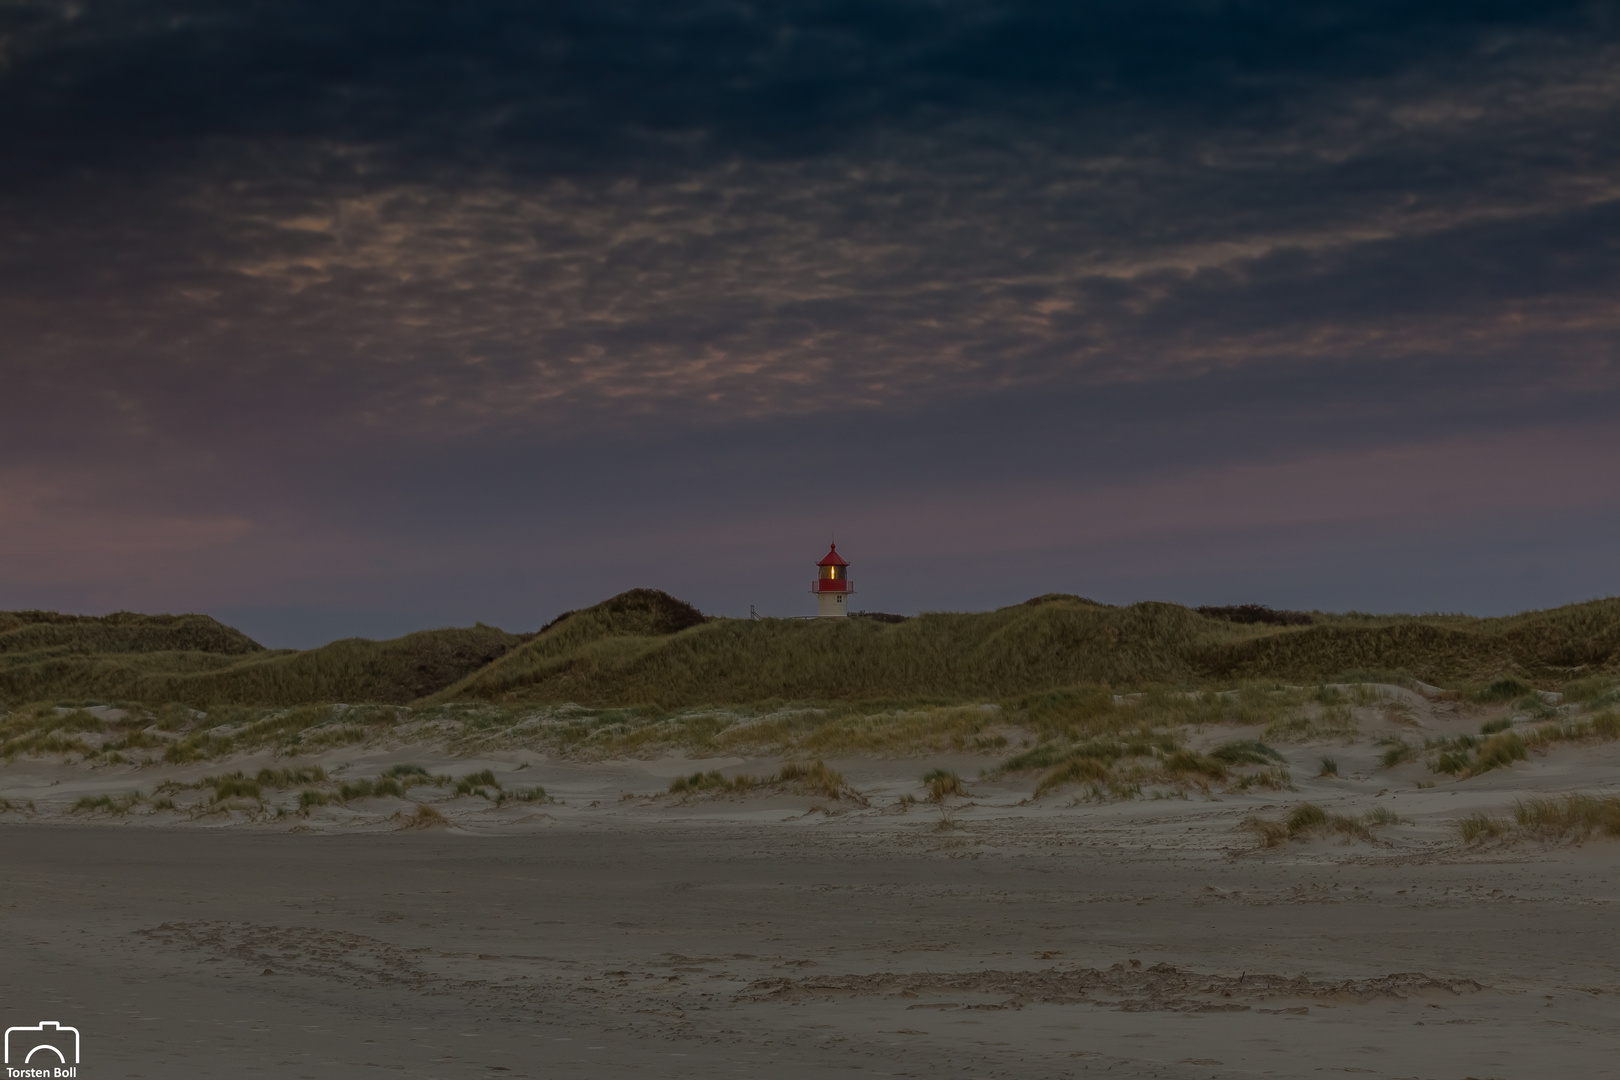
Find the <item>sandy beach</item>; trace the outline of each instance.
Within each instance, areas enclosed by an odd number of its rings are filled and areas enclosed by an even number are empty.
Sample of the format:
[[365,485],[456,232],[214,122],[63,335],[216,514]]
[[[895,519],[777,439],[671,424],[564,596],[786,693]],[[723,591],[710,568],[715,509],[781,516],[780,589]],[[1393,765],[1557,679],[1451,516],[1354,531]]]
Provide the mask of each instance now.
[[[763,773],[771,763],[740,758],[562,761],[515,749],[451,761],[422,746],[350,747],[323,758],[332,771],[374,775],[400,760],[545,786],[547,803],[454,798],[435,788],[297,813],[180,807],[108,818],[70,810],[84,792],[220,770],[220,763],[111,770],[21,758],[4,771],[0,855],[7,870],[5,1015],[75,1024],[84,1035],[84,1077],[604,1076],[1295,1077],[1320,1074],[1439,1079],[1608,1075],[1617,1052],[1613,904],[1620,895],[1620,843],[1461,842],[1455,821],[1472,811],[1500,812],[1530,792],[1602,791],[1620,764],[1620,745],[1571,746],[1458,783],[1414,764],[1376,770],[1376,747],[1365,739],[1286,747],[1297,791],[1207,791],[1098,804],[1057,796],[1032,800],[1029,777],[973,781],[991,757],[830,760],[861,795],[834,800],[782,789],[682,798],[664,794],[672,777],[696,770]],[[1335,814],[1385,807],[1399,820],[1364,840],[1322,836],[1265,847],[1251,825],[1307,801]],[[967,793],[938,805],[904,801],[924,769],[944,766],[964,776]],[[1325,746],[1338,756],[1342,777],[1309,777]],[[421,828],[411,804],[434,797],[441,817]],[[1427,711],[1422,725],[1463,724]]]

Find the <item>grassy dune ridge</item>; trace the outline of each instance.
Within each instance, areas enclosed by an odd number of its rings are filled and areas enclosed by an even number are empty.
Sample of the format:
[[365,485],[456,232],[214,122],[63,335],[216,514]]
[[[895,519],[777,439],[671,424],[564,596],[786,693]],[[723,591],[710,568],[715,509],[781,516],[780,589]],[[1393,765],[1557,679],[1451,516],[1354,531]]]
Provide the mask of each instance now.
[[[474,700],[506,703],[571,701],[594,706],[653,704],[663,707],[762,700],[990,699],[1082,683],[1125,685],[1192,682],[1198,675],[1188,662],[1186,645],[1214,632],[1234,636],[1256,631],[1205,618],[1176,604],[1146,603],[1118,609],[1068,598],[974,614],[928,614],[896,624],[865,620],[712,619],[668,635],[647,634],[595,609],[574,617],[577,629],[563,624],[437,695],[431,701]],[[573,635],[569,640],[551,639],[559,630]]]
[[1402,670],[1428,682],[1481,681],[1517,675],[1541,682],[1561,682],[1584,675],[1612,672],[1620,661],[1620,600],[1609,599],[1493,619],[1452,616],[1318,616],[1318,626],[1216,645],[1203,650],[1196,661],[1202,676],[1211,680],[1275,677],[1318,680],[1357,670]]
[[1516,678],[1552,687],[1620,670],[1620,601],[1610,599],[1496,619],[1449,615],[1393,616],[1312,614],[1310,623],[1268,624],[1211,617],[1178,605],[1154,602],[1115,607],[1055,594],[996,611],[970,614],[926,614],[894,625],[866,620],[822,621],[714,619],[665,634],[647,634],[599,608],[583,612],[566,639],[555,628],[428,700],[506,703],[577,703],[599,707],[649,704],[669,708],[720,702],[907,700],[993,700],[1084,684],[1129,688],[1157,685],[1203,688],[1269,680],[1310,683],[1361,678],[1414,679],[1447,686]]
[[108,654],[172,653],[196,652],[235,657],[267,651],[263,647],[237,630],[204,615],[149,615],[121,612],[103,616],[78,616],[39,611],[0,612],[0,654],[28,654],[36,656],[78,656]]
[[720,704],[893,702],[937,705],[1001,701],[1076,687],[1205,689],[1270,681],[1297,685],[1370,678],[1467,688],[1511,678],[1549,690],[1620,672],[1620,600],[1608,599],[1502,618],[1312,614],[1282,621],[1245,621],[1155,601],[1116,607],[1058,593],[987,613],[931,613],[900,621],[707,618],[690,605],[653,589],[637,589],[558,618],[537,634],[516,635],[488,626],[423,631],[388,641],[349,639],[305,651],[266,650],[241,633],[202,615],[65,616],[39,612],[0,613],[0,703],[97,701],[286,707],[338,702],[430,706],[459,702],[506,706],[577,704],[591,708],[677,709]]
[[97,638],[87,632],[77,645],[57,643],[35,650],[4,648],[10,633],[0,633],[0,700],[14,703],[47,700],[177,703],[202,707],[225,705],[291,706],[329,702],[407,703],[442,689],[505,654],[527,639],[482,624],[473,627],[422,631],[387,641],[347,638],[310,651],[267,650],[254,644],[252,652],[239,651],[234,640],[186,642],[198,647],[154,651],[122,650],[120,639],[112,638],[113,647],[100,651],[82,645]]

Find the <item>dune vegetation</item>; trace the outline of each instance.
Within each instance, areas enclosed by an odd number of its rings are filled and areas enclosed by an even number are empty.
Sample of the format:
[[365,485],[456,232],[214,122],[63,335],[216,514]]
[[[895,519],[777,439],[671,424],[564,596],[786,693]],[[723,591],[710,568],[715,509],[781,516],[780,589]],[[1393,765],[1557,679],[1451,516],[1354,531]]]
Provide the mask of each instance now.
[[[307,816],[313,808],[350,805],[369,799],[408,799],[413,788],[428,788],[427,797],[442,803],[471,796],[498,805],[510,800],[543,803],[550,799],[542,786],[506,789],[488,768],[456,778],[446,774],[432,774],[420,766],[405,764],[393,766],[379,777],[342,782],[331,777],[323,768],[263,769],[251,775],[241,771],[184,782],[165,779],[148,794],[139,790],[118,795],[83,796],[74,806],[71,812],[118,816],[140,809],[147,814],[173,810],[196,817],[240,811],[248,815],[284,818],[292,814]],[[423,801],[414,805],[412,827],[443,821],[442,814]]]
[[1620,838],[1620,796],[1572,793],[1559,797],[1531,797],[1517,802],[1511,819],[1480,812],[1464,817],[1457,824],[1462,839],[1469,843],[1500,839],[1531,838],[1549,842],[1570,841],[1580,842],[1595,837]]
[[79,616],[37,611],[0,612],[0,655],[69,656],[116,654],[200,653],[236,657],[264,652],[264,648],[238,631],[203,615],[149,615],[121,612],[105,616]]
[[1468,688],[1506,679],[1546,687],[1620,670],[1620,601],[1607,600],[1494,620],[1459,616],[1384,616],[1278,613],[1272,622],[1253,617],[1253,607],[1199,611],[1163,602],[1114,607],[1056,594],[997,611],[968,614],[927,614],[897,622],[870,620],[704,620],[685,605],[648,589],[568,617],[491,664],[428,698],[428,702],[573,703],[598,707],[649,705],[662,708],[770,701],[986,701],[1083,685],[1130,689],[1157,686],[1193,688],[1271,681],[1297,684],[1378,679]]
[[[0,613],[0,702],[10,713],[9,753],[23,752],[21,723],[38,746],[72,743],[72,727],[109,723],[71,710],[98,704],[238,717],[222,726],[237,743],[285,741],[304,729],[355,732],[450,713],[464,730],[510,726],[544,709],[552,739],[631,751],[666,740],[760,745],[811,754],[912,747],[994,746],[998,716],[1014,712],[1043,740],[1083,742],[1138,728],[1217,721],[1260,723],[1269,742],[1297,742],[1352,733],[1351,703],[1333,697],[1332,683],[1428,683],[1479,701],[1516,701],[1529,716],[1551,715],[1540,695],[1559,689],[1573,702],[1609,695],[1620,668],[1620,600],[1604,600],[1504,618],[1275,612],[1252,605],[1196,609],[1155,601],[1115,607],[1060,593],[989,612],[832,620],[712,618],[657,590],[637,589],[557,618],[537,633],[519,635],[486,626],[423,631],[388,641],[349,639],[306,651],[270,650],[205,615],[66,616],[40,612]],[[1389,765],[1424,753],[1458,774],[1499,767],[1523,756],[1517,738],[1486,732],[1448,747],[1388,746]]]
[[286,706],[330,702],[405,704],[438,691],[495,660],[534,635],[513,635],[489,626],[422,631],[384,642],[353,638],[305,651],[267,650],[238,631],[202,615],[154,616],[120,613],[98,618],[24,612],[0,614],[0,702],[71,701],[178,703],[202,707],[226,704]]

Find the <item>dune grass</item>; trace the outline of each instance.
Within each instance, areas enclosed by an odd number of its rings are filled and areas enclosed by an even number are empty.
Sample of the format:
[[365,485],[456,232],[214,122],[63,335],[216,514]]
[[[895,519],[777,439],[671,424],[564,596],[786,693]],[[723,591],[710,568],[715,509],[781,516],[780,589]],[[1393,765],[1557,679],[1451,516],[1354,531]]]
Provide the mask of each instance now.
[[[167,778],[156,785],[152,795],[164,797],[153,808],[179,809],[173,796],[193,790],[204,795],[201,803],[189,803],[185,808],[194,813],[210,808],[254,809],[250,804],[284,813],[288,807],[272,804],[273,795],[300,787],[295,808],[306,815],[311,808],[382,797],[406,798],[410,789],[426,785],[451,790],[451,797],[478,796],[499,803],[509,798],[521,801],[548,801],[546,793],[541,786],[507,793],[490,769],[474,772],[457,779],[445,774],[431,774],[419,765],[401,764],[390,767],[377,777],[336,780],[319,766],[263,768],[253,775],[242,771],[204,777],[188,783]],[[84,809],[108,809],[100,802]],[[138,796],[121,811],[144,800]]]
[[895,624],[864,620],[710,620],[670,634],[648,633],[638,620],[595,609],[575,616],[441,694],[433,700],[566,701],[595,706],[651,704],[665,709],[718,702],[745,703],[773,700],[862,701],[890,699],[991,700],[1088,681],[1114,683],[1175,682],[1193,674],[1173,642],[1215,632],[1233,633],[1228,623],[1206,619],[1176,605],[1146,604],[1117,609],[1067,599],[973,615],[932,614]]
[[1407,743],[1403,738],[1396,736],[1386,736],[1378,740],[1378,744],[1385,748],[1380,758],[1382,765],[1386,768],[1392,768],[1416,758],[1420,752],[1420,748]]
[[1533,797],[1520,800],[1514,806],[1511,820],[1483,812],[1474,813],[1459,819],[1456,824],[1461,840],[1470,844],[1496,839],[1524,837],[1549,842],[1581,842],[1595,837],[1620,838],[1620,796],[1601,796],[1584,793],[1575,793],[1560,797]]
[[848,784],[843,775],[818,760],[812,763],[788,763],[783,765],[776,775],[777,782],[792,784],[798,792],[804,794],[821,795],[834,800],[850,798],[858,802],[866,802],[862,795]]
[[[1523,695],[1533,683],[1557,683],[1614,674],[1620,654],[1620,600],[1607,599],[1499,618],[1480,618],[1457,615],[1391,616],[1313,614],[1316,625],[1211,646],[1199,658],[1200,673],[1206,678],[1284,678],[1300,682],[1322,682],[1355,670],[1396,672],[1436,685],[1476,684],[1501,701]],[[1490,686],[1510,680],[1526,687],[1516,693],[1505,684],[1490,692]]]
[[1510,828],[1510,824],[1497,817],[1482,812],[1465,816],[1458,821],[1458,828],[1462,839],[1468,844],[1503,836]]
[[[1147,787],[1182,789],[1193,787],[1207,791],[1214,782],[1227,782],[1227,791],[1241,791],[1256,787],[1291,790],[1292,784],[1279,753],[1255,739],[1225,743],[1206,754],[1186,748],[1178,732],[1140,728],[1134,735],[1111,739],[1092,739],[1079,744],[1046,743],[1007,759],[992,774],[996,775],[1046,769],[1035,788],[1035,798],[1075,785],[1086,786],[1085,798],[1095,801],[1112,801],[1139,797]],[[1245,766],[1262,765],[1254,772],[1241,772]]]
[[1521,679],[1512,676],[1494,680],[1489,685],[1474,689],[1467,695],[1471,700],[1483,703],[1498,703],[1520,699],[1532,693],[1533,688]]
[[1400,824],[1404,821],[1393,811],[1386,807],[1377,807],[1362,816],[1363,822],[1369,826],[1392,825]]
[[201,653],[238,656],[266,651],[247,636],[204,615],[149,615],[121,612],[105,616],[79,616],[40,611],[0,612],[0,655],[47,657],[91,656],[108,654]]
[[1275,720],[1265,728],[1265,737],[1276,741],[1301,743],[1326,739],[1353,740],[1360,732],[1351,707],[1347,703],[1319,707]]
[[1263,847],[1275,847],[1290,839],[1302,841],[1319,836],[1338,836],[1347,842],[1357,840],[1373,842],[1378,839],[1373,830],[1378,827],[1399,824],[1401,819],[1390,810],[1379,808],[1359,817],[1331,814],[1313,803],[1300,803],[1285,818],[1277,820],[1251,816],[1242,823],[1257,835]]
[[[404,704],[435,692],[480,669],[529,638],[485,626],[424,631],[386,642],[350,639],[306,651],[266,650],[239,632],[202,616],[116,616],[97,620],[84,617],[48,616],[78,622],[35,622],[0,631],[0,702],[84,698],[152,703],[171,702],[206,708],[230,703],[263,706],[342,702]],[[49,613],[19,613],[44,619]],[[0,612],[0,628],[9,614]]]
[[[495,776],[492,770],[484,769],[464,776],[454,782],[453,790],[457,797],[474,796],[495,801],[502,790],[502,786]],[[497,795],[489,794],[492,788]]]
[[525,639],[481,624],[476,627],[423,631],[388,641],[349,639],[308,651],[247,660],[229,667],[201,674],[162,678],[150,676],[132,688],[129,697],[150,697],[202,706],[222,702],[262,705],[296,705],[317,702],[346,702],[402,705],[431,694],[503,656]]
[[[1620,602],[1608,600],[1495,620],[1453,616],[1312,615],[1313,626],[1237,623],[1166,603],[1111,607],[1061,595],[981,614],[928,614],[893,625],[866,621],[710,620],[670,633],[616,628],[611,612],[583,612],[439,695],[434,700],[571,701],[600,707],[645,704],[667,709],[714,702],[874,700],[889,697],[1001,700],[1089,683],[1098,686],[1195,685],[1218,681],[1326,682],[1347,671],[1380,671],[1396,681],[1480,681],[1492,694],[1524,693],[1533,678],[1564,681],[1571,665],[1616,665],[1620,658]],[[1326,734],[1345,731],[1343,710],[1318,719]]]
[[1209,756],[1228,765],[1236,766],[1249,764],[1262,765],[1281,763],[1285,760],[1281,753],[1259,740],[1239,740],[1225,743],[1211,750]]
[[[154,794],[170,795],[189,790],[207,790],[209,804],[216,804],[235,799],[250,799],[262,802],[266,791],[280,791],[303,785],[326,782],[328,778],[326,771],[318,766],[279,769],[263,768],[251,776],[239,770],[232,773],[205,777],[189,783],[166,779],[156,786]],[[175,806],[171,797],[168,808]]]
[[1222,790],[1229,793],[1237,793],[1258,788],[1279,791],[1293,791],[1297,790],[1288,770],[1280,765],[1235,775]]
[[[823,759],[834,755],[912,756],[945,751],[1005,756],[989,773],[1041,772],[1040,794],[1078,783],[1119,781],[1099,797],[1115,798],[1160,783],[1176,786],[1292,789],[1280,754],[1266,738],[1229,740],[1198,756],[1177,756],[1193,737],[1228,722],[1292,731],[1291,716],[1314,723],[1324,709],[1361,708],[1357,700],[1380,701],[1378,688],[1294,688],[1251,685],[1224,692],[1178,692],[1156,689],[1127,695],[1085,686],[978,705],[857,704],[700,708],[667,713],[648,708],[589,709],[577,706],[448,705],[416,710],[395,706],[217,707],[209,712],[176,705],[150,710],[125,703],[121,714],[47,705],[25,707],[0,717],[0,748],[6,756],[79,756],[87,761],[185,764],[262,751],[293,758],[351,744],[398,745],[431,740],[462,756],[488,749],[531,748],[557,757],[596,760],[627,756],[655,756],[676,748],[700,757],[733,754]],[[1620,738],[1620,713],[1605,712],[1517,726],[1488,735],[1462,735],[1416,745],[1393,733],[1379,739],[1385,767],[1422,757],[1432,770],[1462,779],[1511,764],[1560,744]],[[1102,758],[1110,775],[1077,761]],[[406,788],[431,778],[396,775]]]
[[837,755],[938,752],[948,750],[993,751],[1006,746],[1005,715],[998,705],[940,706],[924,703],[878,703],[823,706],[793,703],[767,703],[759,708],[698,709],[670,712],[653,709],[618,709],[508,710],[508,715],[545,719],[544,740],[568,754],[583,757],[616,757],[655,753],[674,746],[713,754],[796,755]]
[[949,796],[965,796],[966,793],[959,775],[953,771],[937,768],[922,774],[922,783],[929,793],[928,798],[930,802],[941,803]]
[[383,777],[376,779],[361,779],[341,785],[338,792],[338,800],[345,803],[355,800],[389,796],[400,798],[405,797],[405,787],[392,777]]
[[687,776],[676,777],[667,788],[670,794],[684,795],[714,792],[737,794],[745,793],[764,783],[753,776],[741,775],[729,779],[718,771],[711,770],[707,772],[700,771]]
[[401,814],[396,815],[402,822],[402,828],[426,828],[447,826],[449,822],[440,812],[433,807],[425,803],[418,803],[413,812],[407,815]]
[[820,795],[834,800],[849,799],[865,804],[866,799],[845,780],[842,774],[818,760],[812,763],[785,763],[774,775],[762,778],[745,775],[729,778],[717,771],[699,772],[673,779],[668,789],[668,793],[686,796],[705,793],[744,794],[757,789],[777,787],[789,787],[801,794]]
[[1616,703],[1616,696],[1620,689],[1620,680],[1610,674],[1581,678],[1564,683],[1561,689],[1564,703],[1595,705],[1601,706]]
[[[1556,743],[1615,738],[1620,729],[1614,713],[1567,719],[1536,684],[1562,686],[1571,699],[1602,708],[1616,697],[1613,645],[1620,640],[1620,602],[1604,601],[1501,619],[1312,614],[1310,624],[1233,621],[1165,603],[1113,607],[1061,594],[978,615],[934,614],[898,621],[716,620],[653,590],[636,590],[559,619],[538,635],[511,635],[489,627],[426,632],[387,642],[348,641],[301,653],[273,652],[202,616],[0,617],[0,697],[26,668],[63,695],[0,714],[0,758],[55,755],[107,763],[194,763],[260,750],[293,757],[353,744],[386,745],[427,738],[465,756],[487,748],[525,747],[579,759],[658,755],[669,750],[821,760],[838,755],[986,754],[1006,759],[992,773],[1033,772],[1040,796],[1077,785],[1094,798],[1122,798],[1148,792],[1293,787],[1275,745],[1356,738],[1362,721],[1411,722],[1412,707],[1392,690],[1320,679],[1297,686],[1301,672],[1358,670],[1412,686],[1453,674],[1460,710],[1512,707],[1514,716],[1489,720],[1481,733],[1416,746],[1396,736],[1382,745],[1386,768],[1422,756],[1433,770],[1464,778],[1511,765]],[[1194,752],[1221,725],[1244,725],[1262,734]],[[371,780],[409,788],[439,779],[401,774]],[[498,784],[458,783],[495,801],[511,797]],[[1246,681],[1211,687],[1237,671]]]
[[120,816],[128,814],[132,808],[147,801],[140,791],[119,796],[106,795],[86,796],[78,799],[71,812],[97,812]]
[[1544,751],[1559,743],[1594,743],[1620,740],[1620,713],[1609,710],[1585,717],[1572,719],[1560,722],[1538,724],[1521,735],[1526,746],[1533,751]]
[[1486,736],[1464,735],[1429,743],[1429,768],[1434,772],[1453,775],[1460,779],[1465,779],[1529,759],[1529,748],[1524,738],[1510,730]]
[[47,703],[40,703],[11,712],[0,719],[0,758],[8,761],[20,756],[39,756],[74,753],[89,754],[92,748],[80,735],[105,731],[106,723],[91,713],[81,709],[59,708]]
[[1514,811],[1515,824],[1526,834],[1542,840],[1582,840],[1595,836],[1620,837],[1620,797],[1572,794],[1561,798],[1532,798],[1520,801]]
[[[670,714],[648,709],[450,705],[414,711],[395,706],[314,705],[278,709],[226,705],[206,711],[175,705],[149,710],[126,704],[123,718],[103,719],[82,710],[31,707],[0,719],[12,753],[61,752],[114,761],[112,747],[146,746],[142,760],[183,764],[266,750],[293,757],[353,743],[408,743],[418,738],[444,742],[453,753],[475,753],[482,747],[533,747],[560,756],[590,759],[681,750],[820,757],[831,752],[898,755],[946,750],[992,754],[1012,749],[1012,740],[1022,741],[1001,771],[1054,770],[1086,756],[1154,758],[1113,787],[1108,797],[1123,797],[1145,782],[1202,785],[1225,778],[1245,786],[1290,787],[1276,751],[1260,740],[1238,740],[1221,745],[1207,757],[1183,752],[1187,731],[1218,723],[1258,723],[1298,706],[1305,692],[1273,687],[1246,687],[1219,693],[1182,693],[1157,689],[1125,696],[1083,687],[976,705],[886,704],[788,705],[764,711],[700,709]],[[421,783],[450,783],[414,765],[398,765],[388,774],[405,789]],[[1070,779],[1099,779],[1078,766],[1069,772]],[[1054,774],[1042,789],[1043,793],[1067,781]],[[498,785],[485,784],[485,796],[499,800]],[[105,739],[100,751],[80,738]],[[480,784],[461,782],[469,793]],[[1259,773],[1244,771],[1264,761]]]
[[[969,614],[933,613],[902,620],[748,620],[708,618],[676,598],[642,588],[560,618],[537,635],[512,635],[488,626],[423,632],[383,643],[353,639],[302,652],[272,651],[204,616],[63,616],[40,612],[0,613],[0,702],[99,699],[146,703],[175,702],[212,712],[230,704],[260,707],[345,703],[429,706],[457,702],[645,709],[666,714],[706,706],[890,702],[925,709],[975,702],[1018,703],[1038,726],[1048,711],[1063,725],[1083,720],[1088,697],[1120,690],[1166,688],[1158,708],[1185,723],[1229,722],[1264,696],[1217,701],[1208,695],[1175,696],[1173,692],[1253,683],[1298,685],[1353,681],[1346,672],[1373,673],[1383,681],[1462,686],[1473,704],[1521,702],[1533,717],[1552,708],[1535,686],[1568,684],[1572,701],[1613,696],[1620,669],[1620,600],[1604,600],[1501,618],[1310,613],[1310,622],[1237,620],[1162,602],[1113,607],[1057,593],[996,611]],[[1268,732],[1268,742],[1349,735],[1351,703],[1322,700]]]

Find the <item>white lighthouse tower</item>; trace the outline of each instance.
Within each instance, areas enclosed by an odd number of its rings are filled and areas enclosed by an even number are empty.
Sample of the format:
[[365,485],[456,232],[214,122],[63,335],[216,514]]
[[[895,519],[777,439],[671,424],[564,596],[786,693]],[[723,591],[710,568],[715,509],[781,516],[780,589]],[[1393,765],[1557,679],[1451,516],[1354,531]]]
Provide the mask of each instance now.
[[842,618],[848,615],[847,598],[855,592],[846,570],[850,564],[837,554],[835,542],[829,552],[818,564],[819,574],[812,587],[812,592],[817,598],[818,605],[817,618]]

